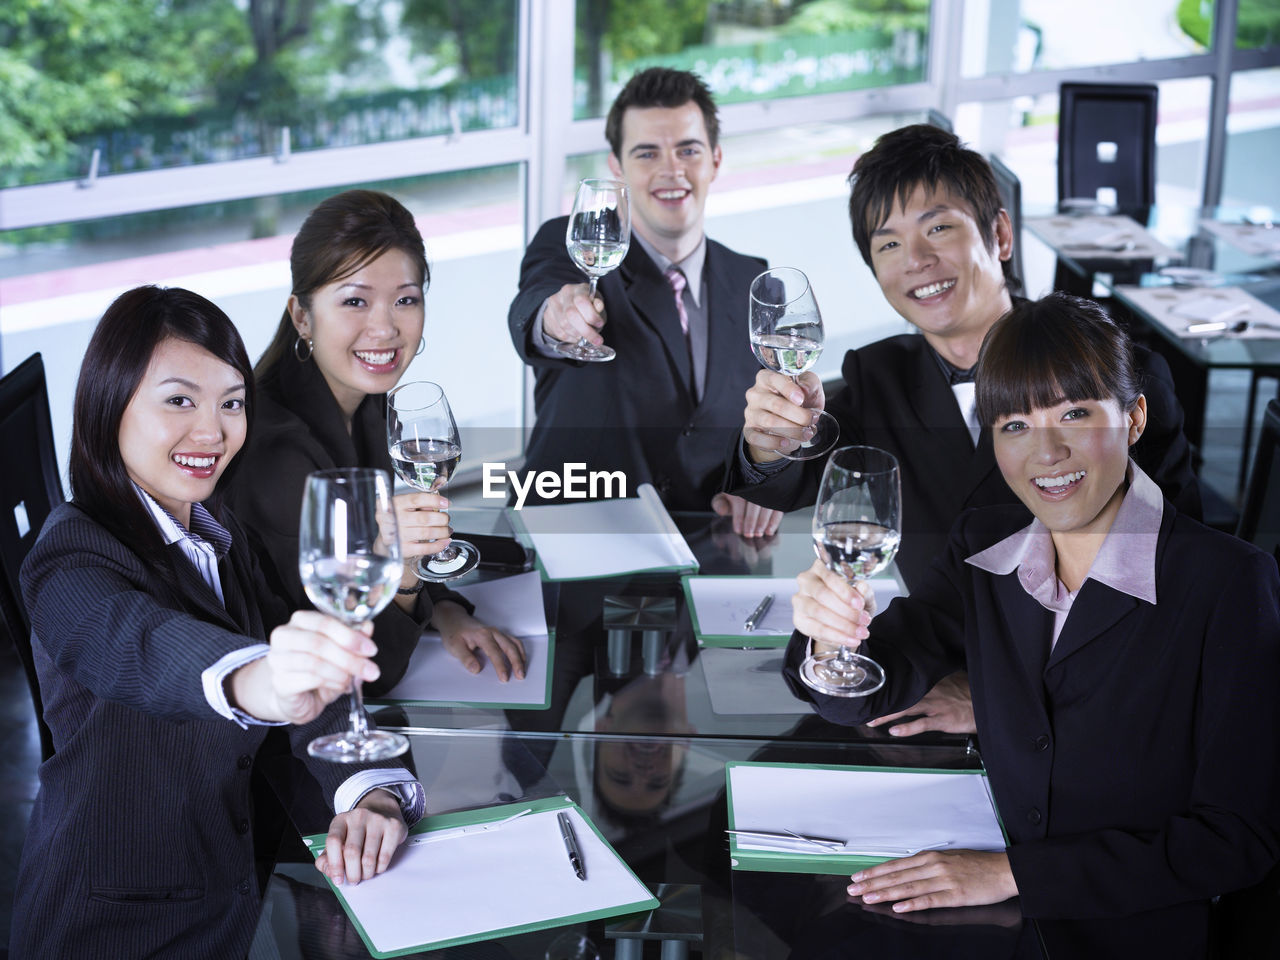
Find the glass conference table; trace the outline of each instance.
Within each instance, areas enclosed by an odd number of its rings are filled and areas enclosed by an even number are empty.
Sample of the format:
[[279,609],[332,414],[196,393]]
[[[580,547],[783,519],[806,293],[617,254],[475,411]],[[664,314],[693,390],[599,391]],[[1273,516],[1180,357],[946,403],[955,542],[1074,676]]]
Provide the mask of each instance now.
[[[863,905],[846,897],[847,877],[731,869],[727,839],[726,762],[746,760],[914,768],[979,769],[981,756],[969,737],[933,733],[900,741],[872,728],[830,725],[788,696],[778,671],[782,650],[698,649],[677,575],[663,574],[543,586],[548,618],[555,629],[554,670],[547,705],[524,709],[389,704],[370,708],[379,725],[403,730],[411,740],[410,762],[427,791],[429,813],[436,814],[565,795],[577,803],[661,904],[647,913],[513,935],[413,956],[461,958],[736,958],[907,957],[1035,958],[1109,955],[1117,934],[1111,924],[1039,925],[1023,921],[1015,901],[992,907],[929,911],[904,920],[881,905]],[[251,958],[361,958],[369,954],[356,929],[300,844],[283,852],[269,883]],[[676,516],[705,573],[790,575],[811,563],[810,510],[790,514],[770,545],[747,543],[732,534],[724,517]],[[269,775],[287,801],[299,833],[324,833],[330,816],[300,763],[290,758]],[[724,706],[706,666],[711,656],[741,657],[758,690]],[[673,628],[605,626],[606,597],[613,607],[659,610]],[[501,511],[455,510],[457,529],[480,533],[504,531]],[[496,900],[521,894],[495,875],[491,892]],[[422,909],[450,909],[447,903],[422,903]],[[564,952],[585,939],[586,953]]]

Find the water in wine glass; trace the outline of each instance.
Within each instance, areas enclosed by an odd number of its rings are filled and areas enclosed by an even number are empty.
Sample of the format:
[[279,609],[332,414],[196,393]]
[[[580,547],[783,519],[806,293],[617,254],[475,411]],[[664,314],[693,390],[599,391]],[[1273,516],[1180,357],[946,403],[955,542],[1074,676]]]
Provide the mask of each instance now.
[[[797,268],[781,267],[764,271],[752,280],[749,298],[749,332],[751,349],[763,366],[788,376],[794,381],[818,362],[824,345],[824,330],[820,311],[807,277]],[[794,460],[815,459],[827,453],[839,438],[839,428],[834,418],[823,410],[816,418],[809,437],[787,437],[802,440],[796,449],[778,451],[782,456]]]
[[847,581],[870,578],[887,568],[897,551],[901,537],[900,532],[880,524],[865,522],[848,522],[836,521],[822,524],[814,537],[820,557],[825,565]]
[[402,440],[391,445],[390,450],[393,466],[398,477],[406,483],[419,489],[433,492],[447,483],[460,461],[461,450],[459,445],[448,440],[429,438]]
[[571,234],[571,238],[567,241],[567,249],[576,266],[590,277],[598,279],[619,266],[628,252],[628,243],[624,241],[615,241],[584,238]]
[[[442,388],[428,381],[415,381],[400,385],[388,394],[387,428],[389,453],[397,476],[411,486],[432,493],[441,493],[460,462],[462,449],[459,430]],[[420,557],[415,566],[419,579],[430,582],[442,582],[463,576],[475,568],[481,558],[478,549],[466,540],[453,539],[446,548],[432,555]]]
[[343,558],[314,554],[300,558],[301,581],[308,596],[317,609],[347,623],[359,623],[371,618],[383,609],[393,597],[402,575],[401,560],[375,556],[350,556]]

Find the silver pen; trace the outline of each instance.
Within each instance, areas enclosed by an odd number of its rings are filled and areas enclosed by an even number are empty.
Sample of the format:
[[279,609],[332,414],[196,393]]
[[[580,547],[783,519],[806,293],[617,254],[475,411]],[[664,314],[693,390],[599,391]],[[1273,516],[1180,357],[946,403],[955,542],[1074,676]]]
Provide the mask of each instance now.
[[750,632],[755,630],[763,619],[773,602],[774,598],[774,594],[770,594],[765,595],[753,612],[745,619],[743,627],[746,632]]
[[585,864],[583,860],[574,829],[567,813],[562,812],[558,814],[559,827],[569,860],[579,880],[586,881],[586,876]]

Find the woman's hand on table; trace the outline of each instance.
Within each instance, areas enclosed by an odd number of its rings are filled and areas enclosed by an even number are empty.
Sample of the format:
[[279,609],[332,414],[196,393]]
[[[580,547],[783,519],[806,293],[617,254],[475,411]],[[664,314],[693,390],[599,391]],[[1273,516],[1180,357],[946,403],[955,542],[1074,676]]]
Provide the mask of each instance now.
[[269,654],[233,671],[225,682],[229,700],[245,712],[261,720],[304,724],[316,718],[330,703],[350,690],[354,678],[364,682],[376,680],[381,671],[371,658],[378,649],[370,638],[372,624],[364,624],[357,630],[316,611],[296,611],[288,622],[272,630]]
[[[448,546],[452,533],[448,511],[449,501],[439,494],[420,492],[397,494],[393,499],[397,518],[401,549],[404,557],[429,556],[439,552]],[[416,580],[411,571],[412,564],[406,564],[406,577],[408,581],[402,580],[402,587],[411,587]]]
[[346,882],[357,884],[386,871],[397,848],[405,839],[408,833],[398,801],[387,790],[375,789],[366,794],[352,810],[334,817],[329,829],[324,852],[316,860],[316,867],[338,886]]
[[492,665],[500,681],[506,683],[513,675],[517,679],[525,679],[526,653],[520,640],[473,618],[461,605],[445,600],[436,604],[432,617],[431,625],[440,632],[445,649],[471,673],[479,673],[483,668],[483,662],[477,654],[482,654]]
[[861,897],[864,903],[892,902],[895,914],[941,907],[958,907],[999,903],[1019,894],[1005,851],[952,851],[928,851],[906,858],[888,861],[855,873],[847,890],[850,895]]
[[976,725],[967,673],[960,671],[941,679],[923,698],[910,708],[869,721],[868,726],[875,727],[897,720],[905,716],[917,716],[914,720],[889,727],[887,731],[891,736],[906,736],[929,731],[968,734],[976,733]]
[[797,593],[793,599],[793,623],[796,629],[813,639],[816,651],[830,650],[840,645],[856,648],[869,634],[867,627],[874,612],[874,596],[866,580],[852,585],[826,567],[821,561],[815,560],[812,566],[797,577]]

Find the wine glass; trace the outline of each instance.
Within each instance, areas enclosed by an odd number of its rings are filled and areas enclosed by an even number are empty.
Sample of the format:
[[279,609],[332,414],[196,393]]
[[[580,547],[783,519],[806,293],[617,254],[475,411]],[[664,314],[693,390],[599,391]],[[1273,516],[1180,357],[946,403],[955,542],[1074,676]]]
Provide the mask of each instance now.
[[[443,389],[437,384],[426,381],[414,381],[399,386],[388,394],[388,445],[395,472],[404,482],[418,489],[433,493],[442,492],[460,460],[461,448],[460,435]],[[414,568],[419,579],[430,582],[445,582],[459,578],[474,570],[480,558],[479,550],[468,541],[454,539],[445,549],[431,556],[420,557]]]
[[[374,617],[392,601],[403,572],[392,497],[391,477],[385,471],[369,469],[339,469],[310,473],[303,496],[299,540],[299,565],[302,583],[315,608],[353,627]],[[363,706],[361,679],[352,680],[349,730],[313,739],[307,747],[310,755],[335,762],[365,762],[385,759],[403,754],[410,746],[406,737],[385,731],[370,730]]]
[[[750,342],[753,351],[764,367],[788,375],[797,384],[799,376],[815,365],[821,354],[824,342],[824,330],[820,312],[807,277],[801,270],[780,266],[761,273],[751,283],[749,305]],[[838,422],[829,414],[822,410],[813,426],[815,432],[793,452],[778,451],[782,457],[792,460],[809,460],[822,456],[834,446],[839,437]]]
[[[850,583],[873,576],[889,565],[897,550],[901,535],[901,500],[899,470],[895,457],[875,447],[851,446],[835,450],[826,464],[813,517],[813,535],[819,560]],[[812,654],[801,665],[800,676],[809,687],[831,696],[854,697],[871,694],[884,684],[884,670],[873,660],[841,645],[838,650]]]
[[[630,242],[630,220],[628,191],[624,182],[610,179],[582,179],[579,184],[566,231],[566,245],[570,258],[590,279],[589,298],[594,299],[598,280],[621,264],[628,251]],[[575,343],[558,343],[555,350],[562,355],[577,360],[591,362],[605,362],[614,359],[616,352],[607,345],[595,346],[582,338]]]

